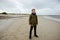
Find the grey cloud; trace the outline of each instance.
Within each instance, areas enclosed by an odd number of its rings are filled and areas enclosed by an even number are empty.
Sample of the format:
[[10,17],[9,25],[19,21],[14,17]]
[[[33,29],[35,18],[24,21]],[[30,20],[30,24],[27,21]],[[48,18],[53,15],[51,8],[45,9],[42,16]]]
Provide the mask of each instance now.
[[[19,12],[21,11],[19,9],[16,8],[16,4],[12,2],[11,2],[8,0],[0,0],[0,10],[6,11],[9,12]],[[18,10],[19,10],[20,11],[16,11]]]
[[[22,6],[20,4],[18,5],[16,3],[13,2],[10,2],[9,0],[0,0],[0,10],[12,11],[11,12],[14,11],[14,12],[21,12],[21,10],[23,11],[25,11],[25,9],[28,9],[28,12],[32,10],[30,10],[33,7],[36,8],[37,10],[44,9],[45,10],[44,8],[48,8],[51,9],[51,10],[49,10],[51,12],[52,9],[52,13],[60,12],[60,0],[23,0],[23,1],[22,0],[16,0],[18,3],[22,3],[24,5]],[[21,9],[19,9],[20,7],[22,7]],[[48,11],[46,11],[47,13]],[[12,0],[15,1],[15,0]],[[18,7],[15,6],[18,6]],[[44,12],[43,10],[42,10]],[[19,8],[18,7],[19,7]],[[40,11],[39,12],[40,12]]]
[[55,7],[58,3],[59,5],[58,0],[46,0],[40,1],[42,0],[38,0],[34,1],[36,0],[30,0],[33,2],[29,3],[28,4],[28,0],[25,4],[24,2],[24,8],[29,8],[34,7],[38,9],[44,8],[47,7],[54,8],[54,5]]
[[0,8],[14,8],[16,5],[14,3],[7,0],[0,0]]

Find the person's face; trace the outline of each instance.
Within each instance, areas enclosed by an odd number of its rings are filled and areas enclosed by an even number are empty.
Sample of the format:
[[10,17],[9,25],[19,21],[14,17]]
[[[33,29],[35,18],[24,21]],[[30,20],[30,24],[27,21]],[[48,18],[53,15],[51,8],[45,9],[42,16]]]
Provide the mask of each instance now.
[[32,13],[35,13],[35,10],[33,10]]

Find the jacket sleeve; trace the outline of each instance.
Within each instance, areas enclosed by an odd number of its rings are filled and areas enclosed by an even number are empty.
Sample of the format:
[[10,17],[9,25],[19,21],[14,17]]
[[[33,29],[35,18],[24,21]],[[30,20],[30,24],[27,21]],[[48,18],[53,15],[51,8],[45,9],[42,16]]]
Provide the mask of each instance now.
[[38,25],[38,17],[36,15],[36,19]]
[[31,20],[32,16],[30,14],[29,19],[29,24],[31,24]]

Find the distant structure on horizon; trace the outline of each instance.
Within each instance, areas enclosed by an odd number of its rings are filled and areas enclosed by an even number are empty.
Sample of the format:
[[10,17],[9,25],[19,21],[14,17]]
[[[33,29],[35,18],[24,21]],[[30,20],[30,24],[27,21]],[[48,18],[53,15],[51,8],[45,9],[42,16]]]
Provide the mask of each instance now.
[[0,13],[0,14],[4,14],[7,15],[7,13],[5,12],[4,12]]

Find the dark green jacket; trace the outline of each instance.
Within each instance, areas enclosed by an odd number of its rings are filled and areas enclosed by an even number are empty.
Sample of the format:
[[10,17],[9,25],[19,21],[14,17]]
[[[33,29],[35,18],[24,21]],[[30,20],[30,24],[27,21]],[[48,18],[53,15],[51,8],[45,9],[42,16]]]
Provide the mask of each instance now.
[[38,23],[37,15],[35,15],[31,14],[29,18],[29,24],[33,26],[37,25]]

